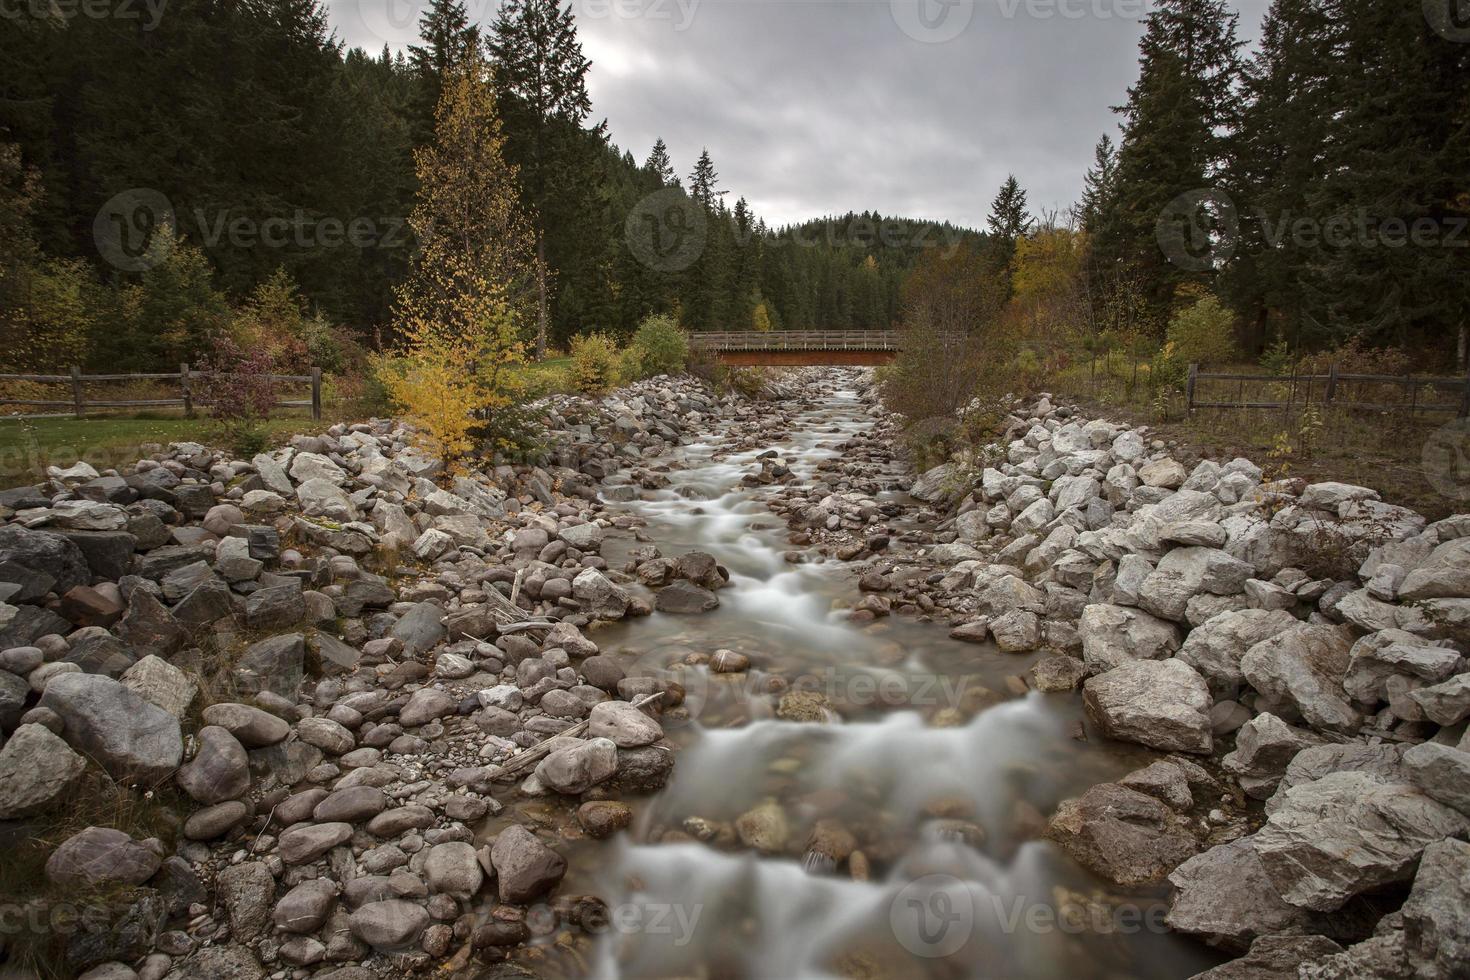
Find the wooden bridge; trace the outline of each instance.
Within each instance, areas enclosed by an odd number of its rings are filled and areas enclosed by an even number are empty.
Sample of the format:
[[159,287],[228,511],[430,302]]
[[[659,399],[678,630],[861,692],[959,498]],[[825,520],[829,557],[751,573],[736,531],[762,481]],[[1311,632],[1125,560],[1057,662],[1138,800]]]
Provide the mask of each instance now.
[[739,366],[853,365],[864,366],[887,364],[895,358],[899,347],[899,333],[892,330],[840,330],[836,331],[716,331],[694,332],[690,334],[690,345],[711,353],[722,363]]

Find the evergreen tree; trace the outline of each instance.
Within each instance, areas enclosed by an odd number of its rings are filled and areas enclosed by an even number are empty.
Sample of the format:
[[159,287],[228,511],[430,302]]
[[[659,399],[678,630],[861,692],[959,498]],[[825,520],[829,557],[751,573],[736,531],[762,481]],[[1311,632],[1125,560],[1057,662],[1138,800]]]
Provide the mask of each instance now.
[[1220,290],[1246,323],[1246,348],[1259,351],[1275,336],[1299,345],[1302,337],[1303,274],[1311,252],[1289,232],[1294,222],[1314,217],[1309,210],[1309,193],[1324,177],[1327,126],[1339,98],[1340,71],[1331,54],[1330,24],[1322,0],[1274,0],[1263,25],[1259,50],[1244,67],[1242,128],[1228,172],[1228,188],[1239,212],[1239,240],[1220,280]]
[[1097,234],[1111,215],[1115,200],[1117,176],[1117,152],[1109,135],[1103,134],[1095,148],[1093,167],[1088,170],[1084,178],[1084,189],[1079,210],[1083,228],[1090,234]]
[[1308,207],[1321,218],[1325,241],[1309,250],[1304,325],[1328,340],[1355,336],[1407,346],[1417,342],[1445,352],[1456,348],[1463,364],[1470,300],[1463,285],[1470,277],[1470,249],[1464,246],[1470,203],[1465,187],[1465,165],[1470,149],[1470,46],[1440,36],[1417,6],[1380,0],[1326,0],[1331,58],[1352,70],[1338,72],[1335,110],[1327,123],[1321,179],[1308,190]]
[[644,166],[646,171],[656,177],[661,186],[678,186],[679,182],[670,159],[665,142],[660,137],[656,141]]
[[480,34],[478,28],[470,23],[463,0],[430,0],[428,8],[421,17],[419,29],[422,44],[409,46],[409,63],[415,80],[413,137],[415,145],[425,145],[434,135],[435,113],[441,98],[443,80],[448,75],[479,59]]
[[[544,354],[550,321],[548,239],[568,236],[558,264],[560,268],[574,261],[567,253],[583,240],[574,231],[575,222],[592,206],[587,170],[593,161],[581,126],[592,109],[585,81],[591,62],[582,54],[570,5],[563,9],[557,0],[509,0],[500,9],[487,44],[491,56],[496,86],[500,92],[512,159],[519,165],[527,202],[537,215],[538,304],[537,355]],[[603,139],[603,126],[594,129],[596,139]]]
[[1140,49],[1140,75],[1123,108],[1124,132],[1117,163],[1117,220],[1108,227],[1097,251],[1107,269],[1122,264],[1138,272],[1148,284],[1151,304],[1158,310],[1167,310],[1178,286],[1189,280],[1208,283],[1210,272],[1185,269],[1169,263],[1158,242],[1160,220],[1197,225],[1218,221],[1219,215],[1200,209],[1178,215],[1180,196],[1214,187],[1221,179],[1239,123],[1237,82],[1241,72],[1236,33],[1238,17],[1223,0],[1161,0],[1148,15]]
[[716,190],[720,176],[715,170],[708,149],[704,147],[694,169],[689,176],[691,197],[707,209],[711,209],[714,205],[726,192]]
[[987,227],[991,235],[1005,246],[1007,253],[1014,250],[1016,241],[1030,228],[1033,220],[1027,208],[1026,192],[1021,188],[1014,175],[1009,175],[993,200],[987,222]]

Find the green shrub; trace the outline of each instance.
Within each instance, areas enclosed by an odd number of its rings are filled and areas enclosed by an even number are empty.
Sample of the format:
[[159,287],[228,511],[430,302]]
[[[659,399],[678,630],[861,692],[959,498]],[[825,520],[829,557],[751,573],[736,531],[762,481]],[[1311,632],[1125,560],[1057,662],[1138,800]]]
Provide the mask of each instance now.
[[620,364],[620,354],[615,341],[604,333],[590,333],[573,337],[571,343],[571,381],[578,391],[588,394],[602,394],[617,383]]
[[639,326],[628,348],[629,365],[635,369],[637,377],[649,377],[661,374],[675,374],[684,370],[689,356],[689,348],[687,339],[674,318],[666,313],[646,317]]
[[1167,348],[1171,348],[1170,357],[1185,364],[1196,363],[1203,365],[1228,363],[1237,356],[1234,334],[1233,315],[1215,296],[1207,295],[1193,305],[1174,314],[1167,328]]

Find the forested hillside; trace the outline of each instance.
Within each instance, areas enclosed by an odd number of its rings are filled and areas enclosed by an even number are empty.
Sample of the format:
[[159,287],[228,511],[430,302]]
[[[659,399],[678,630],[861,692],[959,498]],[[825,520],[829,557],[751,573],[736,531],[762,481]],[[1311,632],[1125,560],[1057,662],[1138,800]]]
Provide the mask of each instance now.
[[[442,74],[469,59],[486,59],[492,68],[501,124],[544,261],[549,343],[592,329],[626,335],[648,313],[680,310],[685,327],[704,329],[886,327],[895,321],[900,280],[926,243],[957,240],[959,230],[855,214],[784,229],[769,228],[742,198],[725,190],[707,151],[694,174],[675,175],[662,142],[640,160],[611,142],[586,94],[587,71],[570,13],[549,0],[509,1],[493,24],[473,26],[459,0],[434,0],[421,23],[421,42],[405,53],[343,49],[317,0],[178,0],[155,20],[26,18],[6,22],[0,139],[18,149],[5,157],[6,309],[29,304],[30,361],[50,361],[60,352],[141,370],[196,354],[210,326],[283,268],[304,306],[373,346],[390,340],[393,291],[408,269],[417,242],[406,221],[416,193],[414,151],[431,140]],[[119,263],[115,248],[160,238],[170,216],[184,242],[167,256]],[[536,334],[540,297],[532,297],[525,328]]]

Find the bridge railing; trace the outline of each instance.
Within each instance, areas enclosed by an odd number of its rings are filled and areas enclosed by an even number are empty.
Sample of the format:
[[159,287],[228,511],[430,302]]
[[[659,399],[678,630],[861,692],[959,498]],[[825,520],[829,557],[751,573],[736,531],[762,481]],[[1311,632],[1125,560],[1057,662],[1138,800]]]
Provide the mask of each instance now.
[[691,345],[705,349],[718,351],[831,350],[897,350],[899,333],[892,330],[819,330],[815,331],[696,331],[689,335]]

